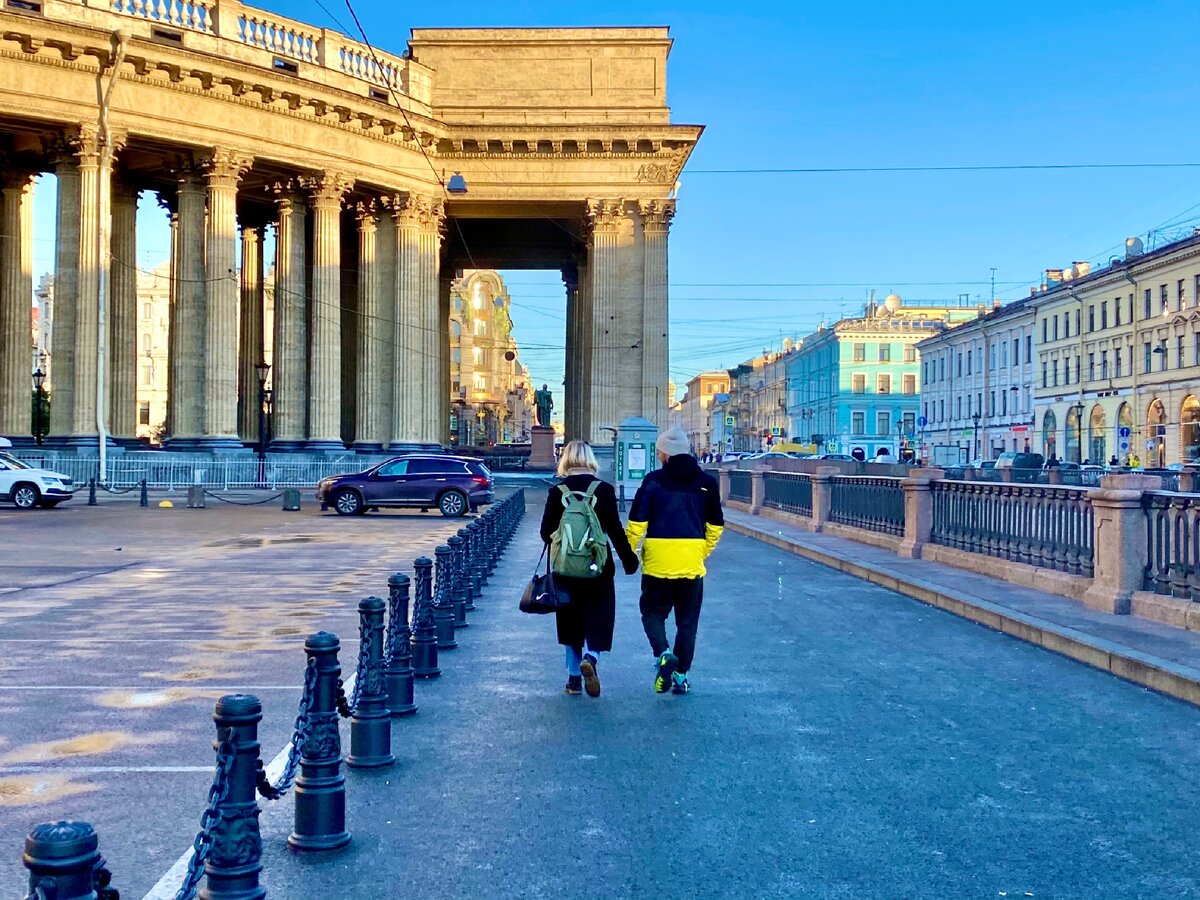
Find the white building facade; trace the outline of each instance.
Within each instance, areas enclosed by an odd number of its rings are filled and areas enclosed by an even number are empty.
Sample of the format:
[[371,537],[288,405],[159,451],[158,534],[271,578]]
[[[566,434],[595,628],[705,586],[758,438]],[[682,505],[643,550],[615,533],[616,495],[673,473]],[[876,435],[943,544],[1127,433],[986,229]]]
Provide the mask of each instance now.
[[1023,451],[1033,444],[1034,338],[1035,310],[1030,298],[992,309],[976,319],[944,331],[919,343],[922,383],[918,424],[923,458],[940,465],[961,465],[977,460],[995,459],[1004,451]]

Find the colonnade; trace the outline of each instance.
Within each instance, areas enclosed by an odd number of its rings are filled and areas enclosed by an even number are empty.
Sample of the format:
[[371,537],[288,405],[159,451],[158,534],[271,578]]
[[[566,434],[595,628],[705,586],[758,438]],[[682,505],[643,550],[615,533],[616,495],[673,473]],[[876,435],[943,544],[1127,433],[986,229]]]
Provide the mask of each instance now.
[[[278,450],[376,449],[415,442],[445,443],[449,435],[449,300],[454,261],[441,259],[446,213],[441,199],[415,192],[373,190],[334,170],[265,179],[251,155],[226,148],[173,154],[140,183],[121,163],[124,140],[115,137],[112,156],[101,153],[97,132],[81,127],[60,136],[48,161],[58,179],[49,443],[59,446],[95,447],[101,420],[114,440],[133,440],[136,425],[137,205],[139,187],[154,191],[169,214],[172,248],[166,445],[175,450],[240,451],[259,437],[258,367],[264,359],[264,246],[268,227],[275,229],[274,328],[271,342],[272,448]],[[561,402],[568,436],[606,441],[603,429],[632,414],[664,422],[667,397],[667,237],[674,201],[591,200],[581,204],[581,238],[563,275],[567,290],[566,383]],[[20,439],[30,435],[31,188],[37,167],[7,167],[0,188],[0,434]],[[109,215],[110,245],[101,245],[101,214]],[[107,277],[107,302],[101,303],[102,273]],[[255,172],[253,193],[244,183]],[[99,347],[102,313],[105,348]]]

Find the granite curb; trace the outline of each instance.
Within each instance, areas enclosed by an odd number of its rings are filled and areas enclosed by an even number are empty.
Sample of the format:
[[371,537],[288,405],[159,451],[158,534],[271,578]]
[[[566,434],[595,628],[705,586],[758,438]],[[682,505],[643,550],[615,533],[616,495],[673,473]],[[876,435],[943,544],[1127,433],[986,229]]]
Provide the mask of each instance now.
[[998,604],[966,592],[949,592],[943,587],[908,574],[879,569],[795,540],[776,530],[768,531],[729,519],[725,526],[732,531],[899,593],[929,605],[1072,659],[1136,684],[1200,707],[1200,669],[1169,660]]

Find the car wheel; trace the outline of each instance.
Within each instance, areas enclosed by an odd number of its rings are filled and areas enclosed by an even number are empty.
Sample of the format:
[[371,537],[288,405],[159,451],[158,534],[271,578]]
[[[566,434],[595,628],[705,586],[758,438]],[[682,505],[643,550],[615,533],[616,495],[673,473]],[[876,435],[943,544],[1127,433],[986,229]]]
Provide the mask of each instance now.
[[358,515],[366,512],[361,496],[356,490],[346,489],[336,493],[333,499],[335,511],[340,515]]
[[438,507],[443,516],[448,517],[459,517],[465,514],[468,505],[466,497],[461,492],[455,491],[447,491],[439,497]]
[[12,493],[12,499],[15,506],[20,509],[27,510],[34,508],[39,503],[40,497],[40,493],[38,489],[35,485],[27,483],[22,483],[15,486]]

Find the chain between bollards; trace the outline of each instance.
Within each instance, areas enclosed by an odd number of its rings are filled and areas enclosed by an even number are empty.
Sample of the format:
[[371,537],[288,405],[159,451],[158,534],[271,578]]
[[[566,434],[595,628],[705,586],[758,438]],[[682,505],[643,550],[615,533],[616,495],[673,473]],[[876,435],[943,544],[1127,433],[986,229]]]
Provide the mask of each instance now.
[[441,674],[438,665],[438,645],[432,598],[432,572],[433,562],[426,557],[420,557],[414,562],[415,582],[415,595],[413,615],[412,664],[415,677],[427,679],[437,677]]
[[435,582],[433,594],[433,608],[438,652],[454,649],[458,646],[454,636],[454,611],[451,595],[452,561],[452,551],[448,545],[440,545],[435,550]]
[[453,613],[454,629],[465,628],[469,625],[466,614],[466,590],[464,581],[465,569],[465,549],[463,541],[457,534],[448,538],[447,543],[451,550],[450,563],[451,572],[450,583],[450,597]]
[[385,682],[384,627],[385,602],[380,597],[368,597],[359,602],[361,643],[367,648],[364,664],[355,684],[356,701],[351,722],[351,750],[346,759],[347,766],[360,768],[376,768],[393,764],[395,759],[391,751],[391,719]]
[[386,650],[387,666],[385,673],[389,711],[393,717],[409,715],[417,711],[415,699],[411,641],[412,634],[409,624],[409,601],[410,579],[402,573],[395,573],[388,579],[389,591],[389,615]]
[[475,593],[472,568],[473,564],[473,544],[469,528],[459,528],[457,535],[461,542],[462,554],[459,571],[464,603],[464,614],[476,610],[475,602]]

